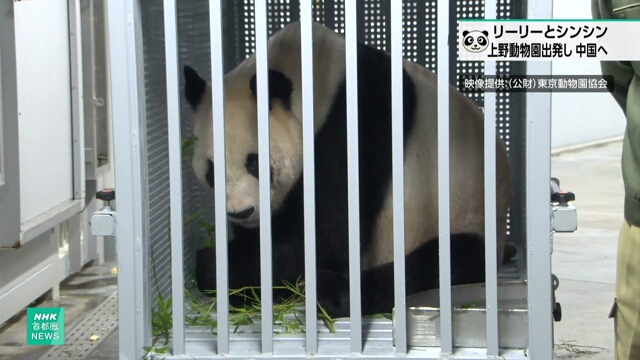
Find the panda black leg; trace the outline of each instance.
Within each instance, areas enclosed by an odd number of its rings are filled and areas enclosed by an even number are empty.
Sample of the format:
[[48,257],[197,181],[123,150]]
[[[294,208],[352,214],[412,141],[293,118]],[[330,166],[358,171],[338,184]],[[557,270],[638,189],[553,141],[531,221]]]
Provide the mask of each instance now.
[[[246,287],[260,287],[261,258],[258,231],[254,229],[247,230],[240,229],[236,231],[236,239],[228,243],[228,273],[229,289],[234,290]],[[272,252],[273,286],[281,286],[284,280],[294,284],[298,278],[304,275],[304,241],[296,241],[295,235],[287,238],[281,237],[273,243]],[[196,263],[196,280],[199,290],[206,293],[216,289],[216,264],[215,249],[202,249],[197,252]],[[288,290],[280,289],[273,289],[274,302],[277,302],[292,295]],[[237,307],[245,304],[245,297],[240,295],[230,296],[230,304]],[[256,292],[261,296],[259,288]]]
[[195,278],[198,289],[209,296],[208,292],[216,289],[216,263],[215,250],[211,248],[204,248],[197,251],[196,256],[196,261]]
[[333,271],[319,270],[317,273],[317,300],[319,304],[326,312],[332,318],[348,317],[350,313],[349,282],[348,278],[342,274]]
[[[229,289],[238,289],[249,286],[260,286],[260,280],[259,275],[260,269],[260,256],[259,251],[254,250],[255,246],[248,246],[242,241],[233,241],[228,243],[228,281]],[[202,292],[210,296],[215,296],[216,284],[216,253],[214,249],[206,248],[198,251],[196,257],[196,281],[198,289]],[[230,304],[237,307],[242,306],[244,302],[244,298],[238,295],[229,297]]]
[[[485,282],[484,243],[481,237],[469,234],[452,234],[451,239],[451,275],[452,285],[456,285]],[[394,273],[393,262],[377,268],[364,271],[361,277],[362,316],[391,312],[395,302],[393,289],[394,283]],[[439,248],[438,239],[434,239],[407,256],[405,260],[406,276],[406,295],[420,292],[439,288]],[[236,240],[229,243],[229,289],[236,289],[249,286],[260,287],[260,257],[259,246]],[[317,288],[318,302],[332,318],[348,317],[350,310],[349,278],[340,273],[333,271],[318,269],[317,276]],[[304,275],[303,248],[302,243],[294,240],[284,243],[275,243],[273,249],[273,285],[280,285],[284,279],[292,283]],[[211,248],[198,251],[196,265],[196,280],[200,291],[216,290],[216,270],[215,251]],[[284,290],[274,290],[274,302],[287,297],[291,294]],[[230,297],[230,304],[237,307],[244,305],[244,298],[240,296]]]
[[485,248],[484,239],[480,236],[472,234],[456,234],[451,236],[451,277],[452,285],[460,285],[477,283],[481,283],[485,281]]
[[[485,249],[483,239],[479,236],[468,234],[451,234],[451,279],[452,285],[457,285],[484,282],[485,278]],[[439,243],[437,238],[423,245],[405,258],[405,270],[406,292],[407,296],[416,293],[439,288]],[[394,291],[394,267],[392,262],[379,267],[362,273],[362,315],[371,315],[391,312],[395,304]]]

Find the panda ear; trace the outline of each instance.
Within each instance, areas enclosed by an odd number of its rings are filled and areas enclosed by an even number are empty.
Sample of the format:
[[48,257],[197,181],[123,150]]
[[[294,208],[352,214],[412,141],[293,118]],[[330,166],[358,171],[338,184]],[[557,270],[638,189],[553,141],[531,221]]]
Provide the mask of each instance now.
[[[271,110],[273,105],[273,100],[277,99],[286,110],[290,110],[290,100],[293,87],[292,81],[282,72],[275,70],[269,70],[268,78],[269,96],[269,110]],[[250,87],[253,97],[257,99],[257,78],[255,73],[250,80]]]
[[464,30],[462,34],[463,34],[464,38],[465,37],[469,34],[469,31],[468,30]]
[[487,38],[489,36],[489,32],[487,30],[483,30],[482,32]]
[[198,73],[191,67],[185,64],[183,72],[185,79],[185,97],[187,101],[193,110],[195,110],[201,102],[205,93],[206,87],[206,81],[200,77]]

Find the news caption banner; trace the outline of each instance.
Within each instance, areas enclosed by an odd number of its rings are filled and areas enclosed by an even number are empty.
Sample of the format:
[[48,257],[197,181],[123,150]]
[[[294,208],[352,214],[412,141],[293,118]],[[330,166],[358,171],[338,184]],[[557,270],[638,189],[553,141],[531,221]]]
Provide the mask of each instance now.
[[574,19],[570,20],[546,19],[508,19],[502,20],[460,19],[458,32],[459,60],[482,61],[486,60],[501,61],[541,61],[586,60],[591,59],[601,61],[640,61],[640,44],[632,35],[640,33],[640,19],[602,20]]
[[[640,33],[640,19],[601,20],[581,19],[508,19],[501,20],[487,19],[460,19],[458,30],[458,59],[464,61],[575,61],[585,60],[608,61],[640,61],[640,42],[633,39],[632,35]],[[486,76],[482,75],[461,74],[459,88],[463,91],[483,90],[487,91],[534,92],[613,92],[613,77],[605,75],[529,75],[525,76],[511,74]]]
[[470,74],[459,75],[460,81],[457,88],[462,92],[473,92],[478,90],[482,90],[490,92],[506,91],[511,92],[607,92],[613,92],[614,88],[613,77],[608,75],[552,75],[548,76],[540,75],[515,75],[511,74],[501,75],[491,75],[493,76]]
[[27,308],[27,345],[38,345],[42,346],[55,345],[64,345],[65,334],[64,323],[64,308]]

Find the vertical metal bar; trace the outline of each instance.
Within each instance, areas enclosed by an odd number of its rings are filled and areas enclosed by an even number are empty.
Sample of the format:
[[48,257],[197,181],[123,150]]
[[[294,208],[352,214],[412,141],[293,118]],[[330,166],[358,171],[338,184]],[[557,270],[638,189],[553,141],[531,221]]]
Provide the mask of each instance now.
[[347,150],[348,172],[349,236],[349,265],[350,299],[351,352],[358,353],[362,352],[362,332],[360,266],[360,225],[359,192],[358,109],[358,92],[357,17],[356,1],[345,1],[345,39],[347,110]]
[[164,0],[163,4],[164,18],[165,48],[166,80],[169,160],[170,194],[171,260],[172,295],[172,316],[173,320],[172,333],[172,354],[177,355],[185,354],[184,294],[183,259],[183,229],[181,161],[180,103],[178,63],[177,16],[175,0]]
[[[96,181],[87,182],[86,180],[96,180],[96,168],[98,167],[96,147],[96,109],[94,105],[95,91],[95,35],[95,2],[91,0],[84,7],[79,5],[78,24],[81,31],[79,35],[82,52],[81,57],[82,90],[80,90],[82,106],[82,119],[80,119],[83,128],[75,130],[73,137],[78,138],[76,132],[81,130],[81,138],[84,144],[80,147],[81,155],[74,150],[74,172],[79,170],[84,173],[85,179],[78,179],[85,189],[80,190],[82,197],[86,197],[86,192],[90,194],[85,204],[85,218],[93,212],[92,208],[95,201],[92,195],[96,193],[95,187]],[[79,237],[74,240],[74,245],[69,244],[69,258],[71,262],[71,272],[78,272],[87,259],[94,259],[89,256],[89,251],[97,247],[98,238],[91,236],[89,232],[85,232],[84,241]],[[71,9],[69,15],[69,27],[73,27],[71,23]],[[78,161],[82,161],[82,166],[78,166]],[[87,222],[83,222],[80,226],[84,227]],[[71,235],[68,239],[75,239]],[[74,139],[74,147],[77,141]]]
[[[3,74],[2,61],[2,56],[3,40],[0,36],[0,198],[4,198],[2,190],[5,183],[5,175],[4,177],[5,169],[5,161],[4,154],[5,150],[4,145],[4,140],[3,119],[4,115],[3,98],[3,93],[2,89],[4,84],[2,78]],[[15,52],[12,48],[12,53],[12,57],[16,57],[13,54]],[[9,37],[15,37],[13,33]],[[13,7],[12,7],[10,11],[13,13]],[[4,208],[1,205],[0,208]],[[13,24],[10,25],[13,27]],[[11,5],[13,6],[12,2]]]
[[72,130],[73,134],[73,183],[74,199],[83,199],[85,196],[85,151],[84,108],[83,98],[84,94],[83,79],[82,40],[81,18],[80,9],[81,5],[79,0],[68,0],[68,10],[70,45],[71,86],[72,112],[73,126]]
[[438,141],[438,198],[439,240],[440,301],[441,343],[441,353],[446,354],[452,354],[452,335],[451,283],[450,264],[450,206],[449,199],[450,195],[449,172],[449,43],[450,36],[449,17],[449,1],[440,1],[437,6],[437,44],[438,52],[437,59]]
[[[532,92],[526,94],[527,119],[526,124],[526,167],[527,259],[527,277],[529,308],[529,357],[537,359],[551,359],[553,355],[552,290],[551,269],[551,231],[549,209],[550,150],[551,126],[551,92]],[[552,0],[528,0],[527,5],[527,19],[552,19]],[[543,61],[527,61],[527,75],[551,75],[551,62]]]
[[315,251],[316,247],[315,216],[315,198],[314,137],[313,76],[313,48],[312,25],[312,8],[310,2],[301,0],[300,5],[301,39],[302,94],[303,116],[303,166],[305,175],[304,182],[304,197],[305,263],[306,321],[306,350],[309,355],[317,352],[317,315],[316,260]]
[[219,354],[229,354],[229,326],[228,273],[228,236],[226,206],[226,166],[224,114],[224,83],[222,29],[222,17],[221,0],[210,0],[209,4],[210,18],[210,28],[212,108],[214,164],[214,199],[216,242],[216,257],[217,345]]
[[143,347],[147,345],[150,338],[150,313],[148,283],[148,248],[146,232],[143,224],[147,223],[143,203],[145,193],[142,180],[142,155],[146,141],[144,134],[144,100],[142,96],[141,47],[141,36],[139,3],[135,0],[124,0],[107,2],[108,15],[110,79],[111,84],[114,149],[115,181],[118,185],[118,209],[116,225],[118,264],[118,309],[121,322],[119,337],[119,357],[125,359],[141,358],[144,354]]
[[268,53],[267,0],[255,1],[256,45],[255,57],[256,61],[258,132],[259,163],[260,223],[261,263],[261,300],[262,322],[262,353],[273,353],[273,302],[271,230],[270,193],[269,141],[268,74]]
[[0,24],[0,165],[0,226],[3,238],[0,242],[0,247],[12,246],[20,236],[21,228],[20,214],[21,214],[19,159],[20,153],[19,149],[18,128],[17,75],[14,8],[16,3],[12,1],[8,2],[0,2],[0,13],[2,17]]
[[406,324],[405,260],[404,203],[404,193],[403,118],[403,57],[402,53],[403,45],[403,27],[402,0],[390,4],[390,22],[392,102],[392,157],[393,199],[393,218],[394,284],[395,306],[394,312],[395,322],[395,339],[396,353],[406,353],[407,349]]
[[[497,246],[496,181],[496,95],[495,91],[484,91],[484,132],[485,200],[485,224],[486,270],[486,318],[487,356],[494,357],[499,355],[498,300],[497,271],[498,262],[496,250]],[[497,14],[497,0],[485,0],[485,19],[495,19]],[[492,60],[486,60],[484,72],[486,76],[492,76],[496,74],[496,62]]]
[[[85,118],[91,119],[91,121],[85,121],[84,131],[89,135],[85,137],[85,154],[86,180],[96,180],[97,176],[98,160],[97,154],[99,152],[97,148],[98,139],[97,122],[98,111],[95,98],[99,97],[96,93],[96,85],[97,81],[96,76],[96,49],[99,45],[99,39],[96,35],[96,25],[100,23],[96,19],[96,5],[94,0],[89,0],[84,7],[81,7],[82,58],[83,66],[83,114]],[[91,191],[90,185],[85,183],[86,188],[85,191]]]

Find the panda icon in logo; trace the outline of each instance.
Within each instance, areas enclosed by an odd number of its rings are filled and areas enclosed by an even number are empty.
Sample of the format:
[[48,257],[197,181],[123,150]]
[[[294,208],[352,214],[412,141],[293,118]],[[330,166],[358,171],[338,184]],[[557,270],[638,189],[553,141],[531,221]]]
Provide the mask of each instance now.
[[472,31],[466,31],[466,29],[463,33],[463,45],[466,50],[472,53],[478,53],[482,52],[488,48],[489,42],[488,38],[489,34],[487,30],[479,31],[476,30]]

